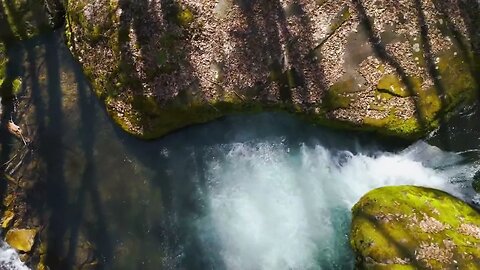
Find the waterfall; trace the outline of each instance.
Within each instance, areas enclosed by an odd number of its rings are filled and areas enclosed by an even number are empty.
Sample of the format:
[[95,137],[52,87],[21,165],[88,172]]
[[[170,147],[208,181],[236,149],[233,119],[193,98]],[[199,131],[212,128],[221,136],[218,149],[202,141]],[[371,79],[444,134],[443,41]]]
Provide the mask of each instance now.
[[283,143],[238,143],[220,146],[214,159],[208,161],[207,176],[206,215],[197,222],[205,248],[217,248],[218,258],[227,269],[353,269],[354,257],[348,243],[351,216],[350,209],[367,191],[384,186],[409,184],[437,188],[467,199],[464,191],[476,169],[472,164],[462,164],[462,158],[457,154],[444,152],[423,142],[419,142],[398,153],[379,152],[371,153],[360,150],[356,152],[328,149],[319,144],[312,146],[302,145],[293,150]]
[[26,270],[30,269],[20,260],[18,253],[4,242],[0,242],[0,269],[5,270]]

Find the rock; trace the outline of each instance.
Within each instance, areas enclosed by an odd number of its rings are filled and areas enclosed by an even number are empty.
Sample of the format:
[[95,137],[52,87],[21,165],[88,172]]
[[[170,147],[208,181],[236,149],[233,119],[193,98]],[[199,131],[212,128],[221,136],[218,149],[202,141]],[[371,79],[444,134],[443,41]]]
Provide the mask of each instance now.
[[473,189],[478,193],[480,193],[480,171],[477,171],[474,176],[473,178],[472,185]]
[[0,222],[1,223],[1,227],[4,229],[8,227],[9,227],[10,223],[13,219],[15,215],[14,212],[10,211],[11,210],[6,210]]
[[[82,64],[98,96],[105,102],[108,112],[125,131],[140,138],[149,139],[160,137],[172,131],[192,124],[205,122],[231,113],[281,110],[296,113],[316,123],[337,127],[366,130],[412,139],[419,138],[437,127],[459,104],[473,102],[476,98],[477,83],[475,77],[478,62],[467,41],[476,36],[467,29],[475,29],[476,18],[464,19],[461,14],[478,7],[459,5],[441,5],[433,1],[421,0],[419,6],[407,5],[398,6],[396,0],[364,1],[343,1],[333,4],[319,0],[316,5],[296,1],[294,6],[285,4],[281,1],[206,1],[180,0],[151,4],[147,1],[78,0],[68,2],[66,7],[68,22],[66,29],[67,42],[73,54]],[[448,26],[443,14],[449,14]],[[417,25],[420,18],[426,23]]]
[[9,245],[18,250],[25,252],[29,252],[33,246],[35,237],[37,233],[37,229],[12,229],[7,232],[5,240]]
[[351,244],[357,255],[357,267],[363,269],[477,269],[480,264],[480,214],[466,203],[442,191],[428,188],[411,186],[390,186],[372,190],[362,197],[352,209],[353,217],[350,238]]

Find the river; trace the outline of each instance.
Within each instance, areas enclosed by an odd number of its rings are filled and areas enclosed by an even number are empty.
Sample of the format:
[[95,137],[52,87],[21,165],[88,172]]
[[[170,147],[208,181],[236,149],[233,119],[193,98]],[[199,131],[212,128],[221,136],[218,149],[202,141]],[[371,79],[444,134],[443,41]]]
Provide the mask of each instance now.
[[[23,73],[24,88],[21,93],[30,104],[22,120],[27,122],[36,138],[34,151],[36,157],[43,165],[36,179],[44,192],[32,193],[31,204],[42,221],[50,224],[42,233],[49,243],[47,260],[54,269],[67,269],[83,263],[96,263],[98,269],[352,269],[354,257],[349,247],[350,208],[364,194],[374,188],[389,185],[411,184],[439,188],[472,202],[475,195],[470,186],[471,180],[479,165],[477,151],[479,129],[475,125],[480,115],[475,107],[467,109],[449,123],[449,128],[435,133],[426,140],[410,144],[394,139],[377,138],[371,134],[336,131],[312,125],[286,113],[266,113],[254,115],[232,115],[207,124],[185,128],[155,141],[141,141],[131,137],[114,125],[101,104],[94,95],[80,69],[56,35],[50,35],[27,43],[17,49],[24,56]],[[25,269],[12,249],[3,246],[0,263],[11,264],[11,269]]]

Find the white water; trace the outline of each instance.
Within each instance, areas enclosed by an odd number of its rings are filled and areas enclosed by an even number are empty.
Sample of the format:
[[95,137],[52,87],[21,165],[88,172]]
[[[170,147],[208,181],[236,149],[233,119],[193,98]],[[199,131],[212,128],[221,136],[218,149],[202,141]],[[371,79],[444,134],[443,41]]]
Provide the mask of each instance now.
[[355,154],[345,151],[333,152],[319,145],[312,147],[302,146],[294,151],[281,143],[267,143],[235,144],[222,146],[223,154],[219,154],[215,160],[210,161],[208,169],[208,196],[207,215],[199,223],[204,239],[205,247],[218,246],[220,259],[228,269],[352,269],[353,259],[348,243],[348,235],[350,223],[350,209],[366,192],[381,186],[409,184],[438,188],[462,197],[460,184],[451,184],[449,179],[469,179],[477,168],[471,165],[460,165],[461,158],[454,154],[442,152],[437,148],[420,142],[397,154],[379,153],[373,155]]
[[1,242],[0,245],[0,269],[5,270],[27,270],[29,269],[20,259],[17,252],[6,244],[7,243]]

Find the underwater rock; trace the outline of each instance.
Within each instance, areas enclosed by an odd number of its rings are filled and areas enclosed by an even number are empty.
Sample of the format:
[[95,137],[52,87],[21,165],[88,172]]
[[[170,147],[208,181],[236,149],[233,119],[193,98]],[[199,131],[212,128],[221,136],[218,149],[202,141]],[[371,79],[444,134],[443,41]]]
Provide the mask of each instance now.
[[429,188],[410,186],[390,186],[372,190],[362,197],[352,209],[353,216],[350,239],[353,248],[357,255],[357,267],[362,269],[476,269],[480,263],[480,214],[470,206],[456,197],[442,191]]
[[35,237],[37,233],[37,229],[12,229],[7,232],[5,240],[9,245],[18,250],[25,252],[29,252],[33,246]]
[[472,185],[473,189],[478,193],[480,193],[480,171],[477,171],[474,176],[473,178]]
[[[462,5],[443,5],[434,1],[421,0],[418,8],[413,5],[398,6],[396,0],[366,1],[352,1],[342,0],[333,4],[323,1],[311,4],[300,1],[293,6],[279,1],[199,1],[185,0],[149,3],[144,1],[77,0],[68,2],[66,8],[67,16],[66,37],[70,50],[81,63],[97,95],[105,102],[108,112],[123,129],[131,134],[144,139],[157,138],[177,129],[197,123],[203,123],[231,113],[279,110],[296,113],[315,123],[336,127],[367,130],[410,139],[422,137],[435,128],[461,104],[475,101],[477,82],[474,75],[478,67],[475,55],[471,50],[469,26],[459,22],[464,21]],[[474,23],[476,18],[466,22]]]

